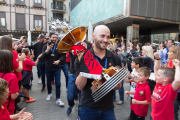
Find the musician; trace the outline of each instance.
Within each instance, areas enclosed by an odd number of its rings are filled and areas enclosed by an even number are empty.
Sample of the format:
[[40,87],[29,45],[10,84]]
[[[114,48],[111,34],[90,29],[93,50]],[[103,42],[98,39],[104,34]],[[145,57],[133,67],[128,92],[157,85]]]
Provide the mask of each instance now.
[[[81,97],[79,107],[79,114],[80,120],[116,120],[115,113],[114,115],[113,96],[113,90],[112,90],[106,95],[103,98],[96,102],[94,102],[92,96],[91,97],[92,92],[91,90],[93,79],[85,78],[87,77],[80,76],[80,73],[79,73],[76,79],[76,84],[79,90],[81,90]],[[108,68],[111,66],[117,66],[117,65],[121,67],[121,60],[118,56],[106,49],[109,43],[110,35],[110,31],[108,27],[104,25],[98,25],[94,30],[94,32],[92,36],[94,43],[94,47],[90,49],[91,52],[100,64],[103,67],[107,69]],[[76,56],[78,56],[78,60],[81,62],[83,55],[83,53],[80,53]],[[120,83],[113,89],[120,89],[121,87],[121,83]],[[81,72],[80,68],[79,70],[77,69],[81,67],[76,67],[77,71]]]

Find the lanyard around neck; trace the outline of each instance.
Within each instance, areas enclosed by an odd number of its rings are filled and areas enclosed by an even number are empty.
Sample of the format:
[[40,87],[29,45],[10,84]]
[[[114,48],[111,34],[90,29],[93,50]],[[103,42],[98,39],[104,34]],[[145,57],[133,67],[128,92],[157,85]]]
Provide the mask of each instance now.
[[[105,64],[104,68],[107,69],[107,64],[108,58],[105,59]],[[96,58],[98,57],[95,57],[98,62],[100,63],[98,59]]]
[[55,50],[56,44],[56,42],[52,50],[52,47],[51,49],[53,55]]

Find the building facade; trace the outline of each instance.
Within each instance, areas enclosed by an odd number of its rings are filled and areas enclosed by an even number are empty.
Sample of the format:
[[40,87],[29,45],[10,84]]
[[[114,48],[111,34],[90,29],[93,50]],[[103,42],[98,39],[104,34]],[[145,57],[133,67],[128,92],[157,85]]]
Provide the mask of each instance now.
[[[57,34],[59,39],[63,38],[66,34],[62,29],[67,27],[61,23],[65,22],[65,24],[69,26],[70,20],[70,4],[69,0],[49,0],[48,3],[48,26],[49,26],[48,30],[48,34],[52,33],[56,33]],[[53,29],[51,26],[51,24],[56,24]],[[58,19],[60,21],[55,21]]]
[[69,0],[48,0],[48,8],[49,6],[48,15],[48,21],[52,21],[54,19],[59,19],[60,21],[64,21],[68,23],[70,22],[69,19],[70,21],[70,16],[69,12],[70,12]]
[[178,41],[179,40],[180,22],[180,0],[71,0],[71,15],[70,13],[71,20],[70,22],[72,27],[81,26],[88,26],[90,20],[94,27],[102,24],[106,25],[110,28],[112,36],[117,36],[119,39],[121,35],[128,40],[137,41],[142,43],[149,42],[156,44],[158,44],[162,41],[166,40],[171,39]]
[[47,15],[48,1],[46,0],[0,0],[0,36],[10,34],[12,34],[14,38],[18,38],[21,36],[27,36],[29,31],[31,32],[31,35],[32,41],[36,39],[38,35],[42,33],[46,34],[48,29],[47,28],[47,20],[48,16]]

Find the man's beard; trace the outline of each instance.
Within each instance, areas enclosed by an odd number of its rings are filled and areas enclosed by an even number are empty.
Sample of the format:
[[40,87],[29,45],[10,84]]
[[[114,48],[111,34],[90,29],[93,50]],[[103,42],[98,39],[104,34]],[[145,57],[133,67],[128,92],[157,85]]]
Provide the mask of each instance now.
[[55,41],[51,40],[51,43],[55,44]]
[[[96,47],[102,50],[106,50],[107,46],[106,48],[102,47],[101,47],[100,43],[101,44],[97,39],[96,37],[95,39],[95,43]],[[106,44],[105,41],[104,43]]]

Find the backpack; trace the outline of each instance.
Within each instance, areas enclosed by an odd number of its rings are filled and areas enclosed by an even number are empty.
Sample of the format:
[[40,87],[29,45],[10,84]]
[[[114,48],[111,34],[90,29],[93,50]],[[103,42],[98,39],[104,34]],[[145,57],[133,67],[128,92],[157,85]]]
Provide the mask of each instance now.
[[148,79],[148,84],[150,88],[151,92],[151,94],[152,94],[155,87],[156,83],[154,80]]

